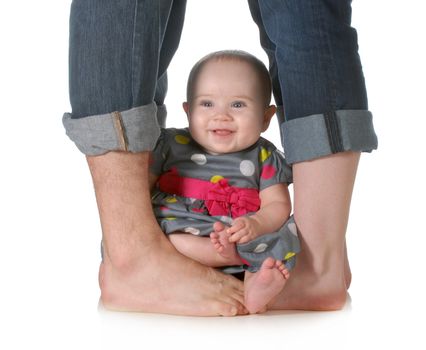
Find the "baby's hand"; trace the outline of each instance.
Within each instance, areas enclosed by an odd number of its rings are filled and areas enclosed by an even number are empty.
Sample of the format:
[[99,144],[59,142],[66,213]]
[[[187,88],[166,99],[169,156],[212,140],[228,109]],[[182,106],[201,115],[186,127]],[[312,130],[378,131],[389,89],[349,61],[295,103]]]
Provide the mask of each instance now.
[[231,235],[229,239],[230,243],[246,243],[254,239],[259,236],[259,223],[253,218],[248,216],[244,217],[240,217],[234,220],[232,226],[227,229],[227,233]]

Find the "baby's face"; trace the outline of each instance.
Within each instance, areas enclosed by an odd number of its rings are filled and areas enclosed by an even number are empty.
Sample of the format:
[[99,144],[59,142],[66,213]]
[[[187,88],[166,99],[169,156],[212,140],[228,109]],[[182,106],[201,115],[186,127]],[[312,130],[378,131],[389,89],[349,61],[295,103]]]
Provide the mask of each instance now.
[[270,119],[275,112],[275,106],[266,107],[262,94],[258,91],[260,85],[259,80],[254,70],[248,63],[235,60],[209,61],[201,70],[194,88],[193,101],[183,104],[189,120],[189,128],[192,136],[209,154],[220,154],[240,151],[254,144],[258,139],[261,133],[268,127]]

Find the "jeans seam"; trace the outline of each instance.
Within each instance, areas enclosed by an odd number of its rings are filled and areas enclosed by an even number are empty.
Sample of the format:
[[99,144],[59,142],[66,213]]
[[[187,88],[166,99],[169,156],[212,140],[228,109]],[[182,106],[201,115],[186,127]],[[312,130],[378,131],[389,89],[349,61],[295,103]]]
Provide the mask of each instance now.
[[132,107],[134,107],[135,85],[136,76],[135,78],[136,73],[135,73],[137,68],[136,65],[137,60],[135,56],[137,56],[138,52],[138,47],[136,43],[138,39],[139,35],[138,30],[138,25],[137,21],[138,17],[138,0],[135,0],[134,15],[133,35],[132,46],[131,67],[131,95]]
[[327,48],[327,52],[323,52],[326,56],[330,63],[326,68],[328,79],[328,83],[327,85],[329,89],[330,94],[329,95],[329,101],[326,102],[330,106],[330,110],[336,110],[337,88],[335,73],[336,71],[335,66],[336,66],[331,47],[330,39],[328,34],[324,27],[325,25],[324,15],[323,12],[324,10],[322,6],[318,6],[320,13],[318,25],[320,33],[321,40],[327,45],[322,46]]
[[336,114],[337,89],[336,76],[336,64],[334,58],[329,35],[325,27],[326,26],[324,18],[324,10],[322,6],[319,6],[319,10],[321,14],[319,17],[319,28],[321,40],[324,42],[326,50],[324,53],[328,61],[327,62],[326,72],[327,76],[327,87],[329,90],[327,105],[329,106],[329,110],[324,112],[324,119],[329,140],[330,148],[332,153],[337,153],[343,151],[343,143],[339,125]]
[[331,152],[334,154],[335,153],[342,152],[343,150],[343,144],[339,125],[335,111],[331,111],[329,112],[325,112],[324,115],[325,125],[326,123],[326,128],[329,140]]
[[[377,149],[377,137],[374,130],[372,120],[372,113],[366,110],[338,110],[332,113],[312,115],[292,120],[282,124],[281,128],[283,137],[286,159],[289,164],[310,160],[336,153],[340,146],[342,151],[368,152]],[[330,133],[333,125],[338,129],[341,136],[342,143],[330,144]]]
[[125,135],[124,130],[123,122],[122,118],[121,113],[116,111],[112,113],[115,130],[116,132],[119,145],[119,149],[122,151],[128,151],[128,142]]

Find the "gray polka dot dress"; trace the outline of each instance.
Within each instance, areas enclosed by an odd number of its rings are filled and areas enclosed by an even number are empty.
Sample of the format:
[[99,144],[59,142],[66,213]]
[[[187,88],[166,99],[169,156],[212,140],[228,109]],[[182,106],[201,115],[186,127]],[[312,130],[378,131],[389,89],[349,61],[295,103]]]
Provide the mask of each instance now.
[[[272,143],[261,137],[253,146],[239,152],[217,155],[209,155],[193,140],[187,128],[183,129],[168,128],[163,130],[151,157],[150,172],[159,177],[152,195],[152,201],[155,215],[163,231],[167,234],[181,232],[201,236],[209,236],[213,229],[213,224],[218,221],[230,226],[234,218],[244,215],[253,215],[260,207],[259,191],[278,183],[292,183],[292,169],[286,162],[284,156]],[[241,266],[225,267],[223,272],[232,273],[247,270],[253,272],[257,271],[265,259],[270,256],[284,261],[288,269],[294,268],[295,256],[300,250],[296,225],[292,216],[279,230],[259,237],[252,241],[242,244],[237,244],[237,250],[245,264]]]

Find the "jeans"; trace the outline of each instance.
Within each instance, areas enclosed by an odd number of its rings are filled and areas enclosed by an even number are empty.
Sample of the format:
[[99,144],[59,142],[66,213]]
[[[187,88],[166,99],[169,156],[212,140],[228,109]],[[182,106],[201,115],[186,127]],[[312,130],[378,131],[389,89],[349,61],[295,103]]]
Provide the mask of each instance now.
[[[85,155],[98,155],[114,150],[137,152],[152,150],[165,123],[166,113],[164,102],[167,90],[167,68],[178,46],[183,25],[186,5],[186,0],[73,0],[71,7],[69,64],[71,113],[64,113],[63,121],[67,134]],[[348,150],[369,152],[377,148],[377,138],[373,127],[372,116],[368,109],[366,89],[359,56],[356,31],[351,26],[351,0],[247,0],[252,16],[259,28],[261,44],[268,56],[274,97],[279,108],[277,112],[286,159],[290,164]]]

